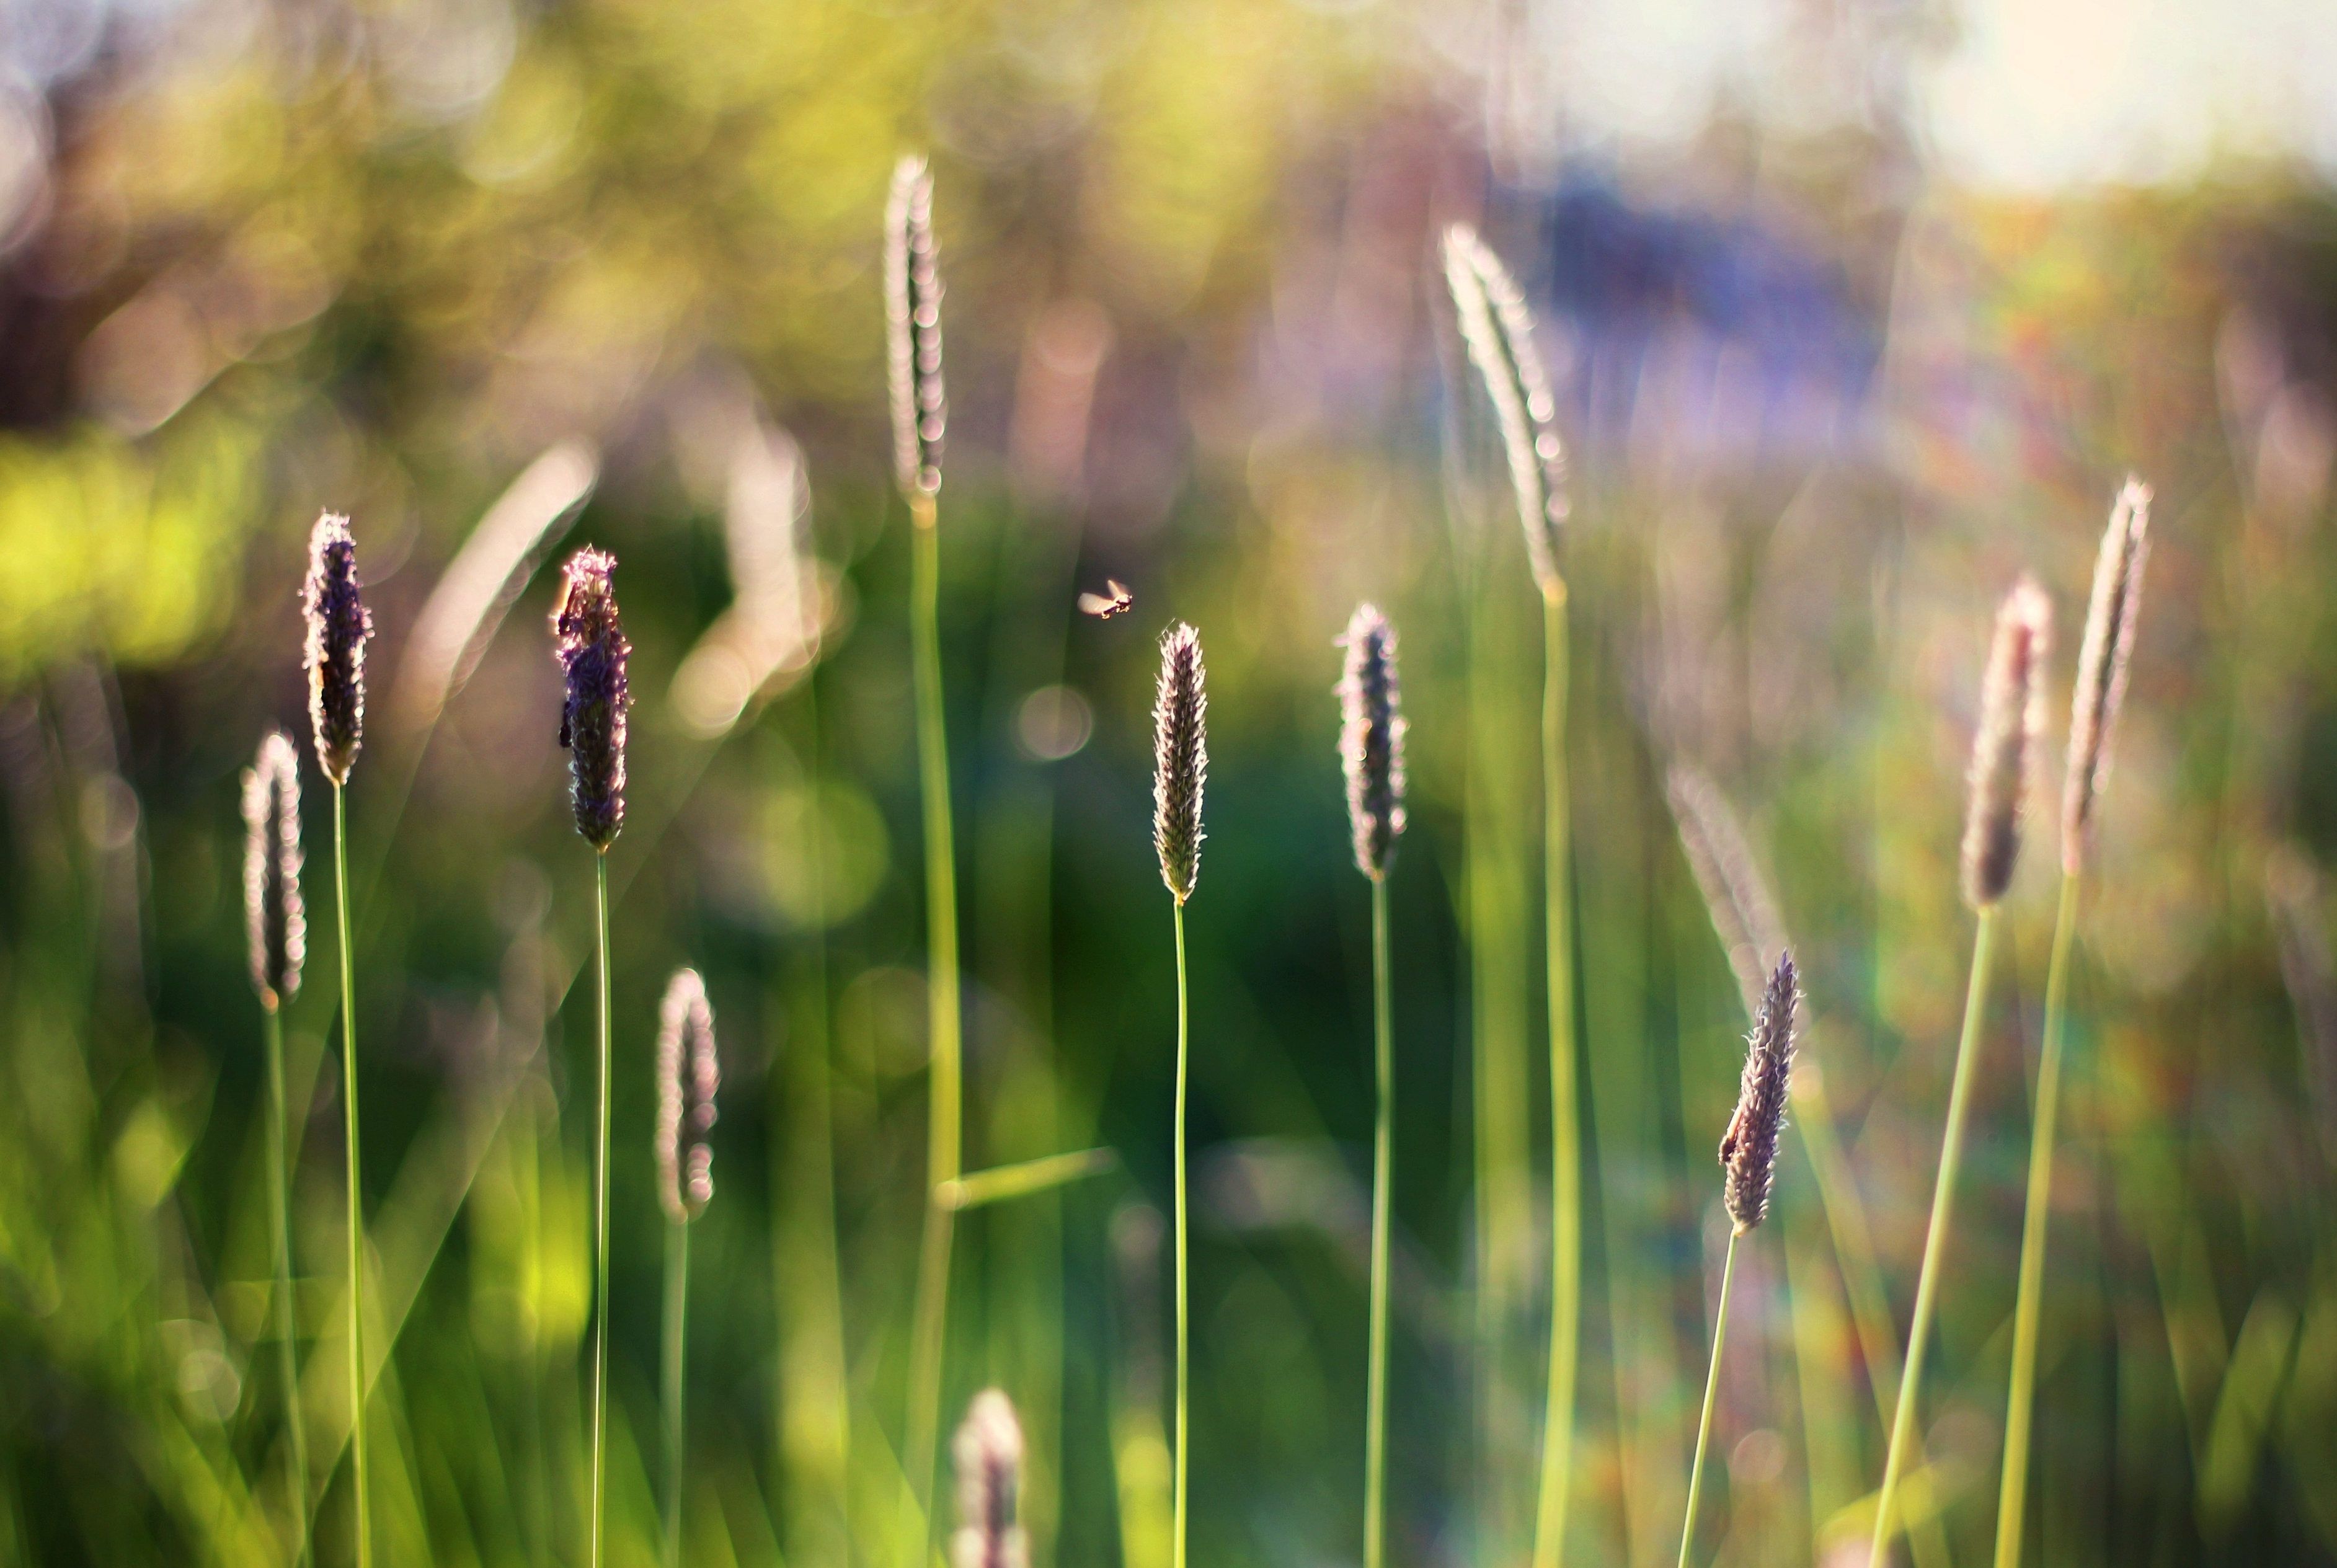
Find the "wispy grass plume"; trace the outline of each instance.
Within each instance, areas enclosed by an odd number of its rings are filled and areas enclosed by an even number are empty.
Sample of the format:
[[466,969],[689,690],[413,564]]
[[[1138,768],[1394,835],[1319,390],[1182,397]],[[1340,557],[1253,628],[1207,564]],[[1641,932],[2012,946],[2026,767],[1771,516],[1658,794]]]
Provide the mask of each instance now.
[[1957,1049],[1932,1206],[1921,1261],[1902,1384],[1893,1418],[1871,1539],[1870,1568],[1884,1568],[1897,1523],[1893,1511],[1900,1482],[1912,1447],[1942,1258],[1950,1232],[1975,1049],[1984,1007],[1997,910],[2014,872],[2020,839],[2019,828],[2044,718],[2043,672],[2050,644],[2050,606],[2041,589],[2026,574],[2017,582],[2000,610],[1982,690],[1981,709],[1969,778],[1969,797],[1962,859],[1962,890],[1978,915],[1963,1023]]
[[1154,838],[1163,881],[1172,895],[1177,960],[1178,1033],[1173,1131],[1174,1239],[1176,1325],[1174,1358],[1176,1368],[1171,1568],[1185,1568],[1188,1481],[1189,1290],[1188,1263],[1187,1125],[1189,1029],[1184,910],[1198,881],[1207,769],[1205,668],[1198,632],[1180,622],[1164,633],[1155,710]]
[[668,1463],[663,1525],[664,1568],[678,1568],[681,1559],[681,1519],[686,1474],[685,1393],[690,1227],[712,1197],[710,1132],[717,1118],[716,1099],[720,1075],[713,1016],[701,978],[686,966],[673,975],[661,1003],[656,1052],[659,1101],[652,1141],[660,1200],[668,1220],[661,1387]]
[[[1667,771],[1667,790],[1684,854],[1736,979],[1747,1021],[1761,1017],[1769,965],[1786,950],[1786,930],[1766,877],[1726,795],[1709,776],[1692,765],[1678,762]],[[1886,1431],[1892,1419],[1902,1364],[1864,1204],[1840,1143],[1823,1073],[1815,1062],[1803,1058],[1792,1073],[1791,1093],[1798,1113],[1791,1122],[1807,1152],[1879,1420]],[[1912,1536],[1917,1568],[1933,1568],[1949,1561],[1947,1544],[1935,1520],[1927,1520]]]
[[976,1396],[953,1442],[960,1524],[952,1542],[952,1568],[1029,1568],[1028,1541],[1018,1517],[1023,1453],[1022,1435],[1011,1402],[1002,1391],[992,1387]]
[[2097,802],[2109,777],[2112,739],[2127,684],[2147,554],[2150,490],[2130,475],[2114,503],[2099,551],[2073,692],[2062,817],[2061,888],[2049,972],[2026,1198],[1995,1548],[1996,1568],[2017,1568],[2021,1553],[2039,1335],[2050,1206],[2058,1095],[2067,1027],[2067,984],[2078,909],[2079,882],[2086,864]]
[[1396,838],[1405,828],[1403,746],[1407,722],[1402,715],[1394,629],[1374,605],[1364,603],[1355,611],[1341,641],[1345,652],[1344,676],[1337,689],[1343,717],[1339,750],[1345,775],[1353,846],[1357,867],[1370,880],[1372,902],[1375,1120],[1371,1253],[1364,1568],[1380,1568],[1384,1559],[1386,1416],[1388,1252],[1392,1179],[1393,1057],[1386,878]]
[[244,884],[250,969],[264,1019],[265,1071],[269,1095],[268,1178],[270,1189],[274,1307],[286,1406],[288,1504],[293,1522],[296,1562],[309,1560],[308,1474],[296,1354],[297,1326],[287,1164],[288,1133],[280,1007],[298,994],[306,949],[306,923],[299,883],[303,862],[297,750],[284,734],[271,731],[260,743],[254,767],[242,775],[242,812],[247,830]]
[[346,1135],[352,1471],[356,1505],[357,1555],[359,1568],[370,1568],[371,1544],[363,1338],[363,1231],[357,1061],[354,1037],[354,990],[348,893],[346,785],[361,746],[365,710],[365,649],[374,632],[370,614],[364,606],[348,518],[325,512],[312,529],[309,566],[302,598],[307,629],[304,661],[310,679],[310,718],[316,756],[333,789],[337,924],[339,943]]
[[611,1082],[610,928],[607,854],[624,821],[630,643],[624,635],[612,581],[616,560],[605,552],[587,547],[568,561],[552,619],[554,651],[565,678],[560,743],[571,752],[572,806],[579,832],[595,852],[597,992],[596,1127],[594,1144],[594,1352],[592,1402],[590,1564],[600,1568],[603,1545],[605,1406],[608,1326],[608,1167]]
[[1498,417],[1531,574],[1543,601],[1545,661],[1542,698],[1545,931],[1552,1128],[1552,1308],[1541,1467],[1534,1533],[1533,1568],[1556,1568],[1562,1560],[1571,1475],[1580,1293],[1580,1127],[1575,1057],[1570,887],[1570,800],[1565,744],[1569,673],[1567,586],[1557,562],[1560,530],[1569,512],[1563,446],[1555,425],[1556,403],[1534,339],[1532,320],[1521,291],[1499,259],[1466,225],[1454,225],[1443,235],[1443,263],[1464,341]]
[[1705,1457],[1708,1445],[1726,1331],[1730,1293],[1737,1242],[1765,1219],[1780,1135],[1785,1122],[1794,1048],[1794,1018],[1798,997],[1797,975],[1790,954],[1784,954],[1770,975],[1750,1037],[1737,1104],[1718,1150],[1724,1174],[1724,1203],[1732,1221],[1716,1314],[1713,1349],[1689,1480],[1678,1560],[1681,1568],[1689,1563]]
[[[930,1048],[929,1125],[926,1193],[909,1369],[905,1459],[912,1499],[922,1504],[931,1494],[944,1349],[953,1214],[935,1195],[962,1173],[962,1038],[953,838],[937,614],[939,569],[937,513],[946,407],[942,377],[941,285],[932,220],[934,181],[922,156],[901,159],[893,177],[885,226],[885,277],[891,400],[896,480],[912,514],[911,622],[926,881]],[[930,1516],[917,1529],[910,1563],[923,1559]]]

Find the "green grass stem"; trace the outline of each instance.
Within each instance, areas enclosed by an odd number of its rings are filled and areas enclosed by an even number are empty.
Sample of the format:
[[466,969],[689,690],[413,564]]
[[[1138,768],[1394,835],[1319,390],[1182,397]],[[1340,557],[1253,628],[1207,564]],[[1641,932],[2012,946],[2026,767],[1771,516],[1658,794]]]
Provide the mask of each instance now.
[[344,1092],[346,1131],[347,1267],[349,1278],[349,1373],[351,1408],[351,1447],[356,1519],[356,1559],[359,1568],[370,1568],[371,1535],[367,1437],[363,1327],[363,1274],[364,1235],[361,1200],[357,1059],[354,1039],[353,965],[350,935],[345,786],[333,786],[336,888],[344,1049]]
[[2065,873],[2062,880],[2047,983],[2041,1050],[2028,1180],[1994,1560],[1997,1568],[2018,1568],[2020,1560],[2039,1330],[2053,1172],[2056,1123],[2066,1028],[2066,986],[2078,906],[2078,877]]
[[[938,628],[938,539],[935,500],[929,493],[913,495],[911,621],[926,881],[930,1040],[929,1137],[924,1226],[913,1322],[905,1455],[911,1499],[921,1506],[931,1495],[941,1391],[954,1212],[939,1200],[939,1190],[960,1176],[962,1122],[961,1034],[954,858]],[[907,1559],[910,1568],[919,1565],[932,1528],[928,1508]]]
[[289,1503],[294,1535],[293,1561],[305,1564],[310,1560],[308,1469],[297,1360],[298,1314],[293,1291],[292,1248],[287,1164],[288,1135],[282,1018],[277,1004],[264,1007],[264,1040],[269,1104],[268,1171],[272,1207],[272,1240],[281,1377],[285,1390]]
[[1556,1568],[1562,1562],[1572,1462],[1580,1287],[1580,1149],[1575,1054],[1570,888],[1570,809],[1565,743],[1569,676],[1568,603],[1563,583],[1554,583],[1544,595],[1543,773],[1545,814],[1545,899],[1552,1132],[1552,1304],[1542,1462],[1532,1561],[1535,1568]]
[[1886,1568],[1893,1529],[1892,1510],[1903,1467],[1912,1449],[1930,1329],[1936,1305],[1941,1259],[1952,1222],[1952,1210],[1976,1045],[1982,1021],[1998,906],[1982,906],[1978,915],[1965,1013],[1955,1061],[1931,1213],[1925,1241],[1904,1366],[1873,1522],[1869,1568]]
[[590,1566],[600,1568],[602,1559],[605,1489],[605,1418],[609,1324],[609,1159],[611,1105],[610,908],[607,855],[603,850],[595,854],[597,985],[597,1127],[593,1169],[594,1196],[594,1341],[592,1401]]
[[1178,899],[1174,908],[1177,962],[1178,1025],[1173,1140],[1176,1381],[1171,1553],[1171,1568],[1186,1568],[1188,1472],[1189,1295],[1188,1283],[1187,1166],[1187,1100],[1188,1054],[1188,999],[1183,899]]
[[1373,987],[1374,993],[1375,1116],[1370,1284],[1364,1568],[1383,1568],[1384,1538],[1389,1242],[1392,1179],[1393,1057],[1386,881],[1384,873],[1371,877]]
[[1732,1229],[1726,1253],[1715,1324],[1712,1353],[1688,1483],[1678,1557],[1678,1568],[1687,1568],[1697,1517],[1702,1475],[1711,1431],[1727,1327],[1734,1265],[1742,1232]]
[[662,1406],[667,1450],[667,1483],[664,1500],[663,1568],[680,1568],[681,1558],[681,1522],[686,1471],[685,1387],[690,1224],[669,1221],[666,1249],[662,1336]]

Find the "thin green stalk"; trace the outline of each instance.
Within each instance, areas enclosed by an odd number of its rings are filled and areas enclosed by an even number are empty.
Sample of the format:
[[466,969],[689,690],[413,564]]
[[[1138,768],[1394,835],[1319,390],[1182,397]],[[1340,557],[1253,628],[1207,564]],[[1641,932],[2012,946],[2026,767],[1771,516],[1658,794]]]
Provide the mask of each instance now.
[[1573,1020],[1574,1004],[1569,906],[1570,864],[1570,811],[1565,742],[1569,676],[1568,604],[1564,584],[1553,582],[1544,594],[1544,680],[1542,729],[1545,822],[1545,897],[1552,1128],[1552,1305],[1543,1454],[1533,1558],[1534,1568],[1556,1568],[1562,1559],[1571,1470],[1579,1308],[1580,1152]]
[[[921,1504],[930,1496],[939,1411],[954,1213],[937,1200],[937,1189],[959,1177],[961,1154],[961,1031],[953,848],[937,614],[939,565],[935,501],[930,494],[913,495],[911,621],[926,879],[930,1029],[929,1146],[924,1229],[914,1308],[905,1452],[912,1502]],[[909,1562],[915,1568],[930,1534],[930,1510],[916,1530]]]
[[1950,1230],[1975,1048],[1983,1013],[1998,906],[1991,905],[1979,910],[1965,1013],[1956,1058],[1931,1213],[1922,1257],[1904,1367],[1874,1519],[1868,1568],[1883,1568],[1888,1560],[1895,1493],[1911,1447],[1940,1275],[1939,1267]]
[[666,1568],[679,1568],[680,1562],[682,1502],[686,1473],[684,1409],[688,1286],[690,1225],[669,1222],[664,1298],[662,1399],[667,1444],[668,1465],[662,1561]]
[[1386,1413],[1388,1264],[1392,1169],[1393,1057],[1386,884],[1384,873],[1371,877],[1374,1034],[1375,1128],[1371,1256],[1364,1568],[1382,1568],[1384,1559]]
[[2066,985],[2078,905],[2078,877],[2064,873],[2047,982],[2041,1054],[2027,1191],[1995,1552],[1996,1568],[2017,1568],[2020,1560],[2038,1338],[2049,1213],[2059,1082],[2066,1026]]
[[363,1338],[362,1274],[364,1240],[361,1200],[357,1065],[354,1039],[353,964],[350,938],[345,787],[337,783],[333,786],[337,916],[339,946],[343,1034],[349,1292],[349,1371],[351,1403],[351,1448],[356,1501],[357,1561],[359,1568],[370,1568],[371,1555]]
[[592,1409],[590,1568],[600,1568],[602,1559],[605,1462],[604,1443],[609,1322],[609,1219],[608,1174],[611,1104],[610,912],[606,852],[596,853],[597,1025],[597,1128],[594,1164],[595,1245],[594,1351]]
[[264,1007],[265,1052],[269,1102],[268,1171],[272,1197],[273,1246],[279,1318],[280,1371],[285,1391],[291,1512],[295,1531],[294,1560],[304,1564],[310,1559],[308,1477],[305,1432],[300,1404],[296,1349],[297,1311],[293,1293],[287,1152],[288,1142],[282,1019],[277,1005]]
[[1176,1389],[1171,1568],[1186,1568],[1187,1512],[1188,1470],[1188,1305],[1187,1174],[1187,1103],[1188,1024],[1186,945],[1182,898],[1174,903],[1178,987],[1178,1034],[1173,1139],[1174,1240],[1176,1316]]
[[1689,1479],[1678,1558],[1679,1568],[1687,1568],[1697,1511],[1702,1475],[1711,1430],[1727,1325],[1735,1258],[1742,1232],[1732,1229],[1725,1257],[1724,1267],[1715,1325],[1712,1354]]

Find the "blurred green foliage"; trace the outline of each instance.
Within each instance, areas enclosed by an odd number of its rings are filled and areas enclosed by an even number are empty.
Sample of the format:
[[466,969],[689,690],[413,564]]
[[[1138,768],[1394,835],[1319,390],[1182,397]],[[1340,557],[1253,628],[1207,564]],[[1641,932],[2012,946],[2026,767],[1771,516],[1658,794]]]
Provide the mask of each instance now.
[[[582,1559],[591,871],[562,799],[546,583],[530,578],[442,717],[389,711],[411,631],[471,527],[539,452],[569,436],[600,453],[599,487],[552,539],[613,548],[637,650],[633,816],[615,858],[613,1562],[647,1561],[660,1475],[654,1392],[660,1221],[650,1182],[650,1046],[656,996],[678,963],[706,973],[728,1054],[716,1195],[693,1243],[688,1561],[890,1565],[924,1125],[904,520],[885,488],[877,256],[883,187],[904,146],[932,146],[949,296],[951,482],[943,495],[945,641],[968,969],[968,1169],[1107,1145],[1115,1171],[961,1215],[945,1408],[996,1381],[1032,1439],[1025,1498],[1036,1562],[1159,1565],[1171,968],[1167,902],[1147,841],[1150,631],[1172,616],[1202,630],[1213,699],[1210,826],[1193,909],[1196,1559],[1229,1565],[1345,1561],[1359,1550],[1369,1101],[1365,886],[1348,865],[1335,759],[1332,636],[1366,594],[1402,627],[1413,720],[1413,823],[1393,881],[1399,1161],[1390,1548],[1400,1563],[1513,1556],[1530,1503],[1547,1256],[1479,1259],[1472,1230],[1481,1181],[1495,1203],[1534,1201],[1547,1154],[1532,965],[1531,597],[1479,418],[1453,399],[1426,266],[1435,223],[1491,211],[1488,228],[1537,290],[1577,432],[1574,759],[1588,1142],[1593,1146],[1573,1559],[1668,1560],[1708,1328],[1725,1122],[1740,1052],[1736,989],[1673,839],[1661,779],[1675,759],[1697,761],[1743,808],[1800,949],[1811,1039],[1903,1325],[1935,1157],[1967,919],[1953,847],[1985,628],[2019,569],[2035,570],[2064,616],[2058,710],[2096,535],[2129,466],[2156,487],[2156,552],[2099,871],[2088,888],[2039,1404],[2030,1559],[2057,1564],[2337,1561],[2337,983],[2324,871],[2337,857],[2337,210],[2293,170],[2175,189],[2014,201],[1925,183],[1915,137],[1890,117],[1823,133],[1716,108],[1705,138],[1659,156],[1624,150],[1584,161],[1648,232],[1788,235],[1864,358],[1834,379],[1802,368],[1753,399],[1776,332],[1730,328],[1691,289],[1645,284],[1621,306],[1574,277],[1542,172],[1487,159],[1478,114],[1499,74],[1402,5],[993,4],[196,5],[123,14],[107,47],[46,99],[51,146],[7,259],[0,404],[0,1563],[255,1563],[280,1560],[284,1390],[274,1386],[258,1009],[244,982],[236,779],[265,728],[300,719],[298,542],[319,507],[354,515],[381,631],[374,723],[350,797],[378,1348],[376,1509],[385,1562],[563,1563]],[[1809,1563],[1855,1539],[1882,1436],[1804,1161],[1742,1260],[1705,1541],[1732,1565]],[[1993,1003],[1920,1494],[1936,1504],[1941,1562],[1986,1557],[2054,846],[2041,816],[2010,905],[2010,971]],[[736,454],[783,424],[801,440],[824,564],[817,653],[779,670],[734,724],[674,696],[677,671],[744,590]],[[349,1558],[331,955],[289,1013],[302,1391],[327,1563]],[[1509,849],[1522,881],[1464,887],[1460,815],[1472,779],[1525,823]],[[1526,1093],[1491,1107],[1499,1158],[1478,1161],[1472,1031],[1508,1030]],[[1077,587],[1135,584],[1136,612],[1108,623],[1071,613]],[[1520,675],[1470,706],[1471,632]],[[322,906],[322,799],[312,795],[312,908]]]

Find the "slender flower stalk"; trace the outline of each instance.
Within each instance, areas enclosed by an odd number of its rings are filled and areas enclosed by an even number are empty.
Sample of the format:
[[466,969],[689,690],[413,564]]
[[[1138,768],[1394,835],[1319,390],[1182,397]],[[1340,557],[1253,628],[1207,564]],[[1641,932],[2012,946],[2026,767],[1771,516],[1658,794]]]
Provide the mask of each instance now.
[[1678,1560],[1681,1568],[1688,1564],[1726,1334],[1730,1291],[1737,1242],[1766,1217],[1780,1133],[1785,1120],[1794,1048],[1794,1018],[1798,998],[1797,974],[1790,954],[1784,954],[1770,975],[1750,1037],[1741,1080],[1739,1101],[1719,1147],[1719,1161],[1725,1171],[1724,1202],[1732,1220],[1716,1315],[1713,1348],[1688,1486]]
[[1533,321],[1521,291],[1497,256],[1465,225],[1454,225],[1445,233],[1442,257],[1463,339],[1497,415],[1530,570],[1544,603],[1542,738],[1545,926],[1552,1130],[1552,1294],[1548,1381],[1532,1568],[1557,1568],[1563,1557],[1571,1477],[1580,1297],[1580,1129],[1575,1053],[1569,785],[1565,743],[1569,679],[1568,589],[1558,563],[1562,526],[1569,513],[1563,446],[1557,430],[1555,400],[1533,337]]
[[[912,514],[911,623],[926,883],[930,1045],[929,1126],[926,1190],[909,1370],[905,1456],[912,1504],[927,1497],[932,1485],[940,1403],[954,1212],[935,1195],[962,1173],[962,1038],[953,838],[939,641],[937,502],[946,417],[940,313],[942,292],[932,220],[933,179],[923,157],[902,158],[893,177],[885,226],[885,276],[891,400],[896,480]],[[912,1567],[922,1563],[930,1519],[916,1524],[905,1549]]]
[[622,829],[625,809],[630,652],[611,582],[617,561],[605,552],[586,548],[569,560],[551,622],[556,658],[563,671],[564,690],[560,743],[570,751],[572,807],[580,834],[595,851],[596,1022],[596,1126],[594,1152],[594,1347],[592,1400],[590,1565],[599,1568],[602,1559],[605,1465],[604,1450],[608,1321],[608,1163],[611,1100],[610,927],[607,851]]
[[1976,1044],[1983,1013],[1999,906],[2011,881],[2020,841],[2020,823],[2044,720],[2043,674],[2050,640],[2050,603],[2032,579],[2023,575],[2000,609],[1985,682],[1971,767],[1962,859],[1964,897],[1977,913],[1970,975],[1907,1349],[1871,1539],[1870,1568],[1884,1568],[1896,1524],[1892,1507],[1913,1436],[1941,1269],[1950,1232]]
[[1337,689],[1343,715],[1340,748],[1355,861],[1371,884],[1375,1114],[1369,1316],[1364,1568],[1383,1568],[1384,1532],[1384,1467],[1386,1428],[1388,1253],[1392,1178],[1393,1055],[1386,878],[1396,838],[1405,828],[1403,745],[1407,725],[1402,715],[1394,629],[1374,605],[1359,605],[1340,642],[1346,651],[1344,676]]
[[354,1035],[354,987],[348,897],[346,786],[362,741],[365,710],[365,648],[374,632],[370,615],[363,604],[347,517],[326,512],[313,528],[303,602],[307,630],[303,661],[309,675],[312,738],[319,765],[333,788],[336,894],[343,1033],[351,1455],[356,1508],[357,1556],[359,1568],[370,1568],[371,1547],[363,1330],[363,1232],[357,1061]]
[[302,865],[297,750],[283,734],[272,732],[262,740],[254,767],[243,775],[242,811],[247,828],[245,893],[252,979],[263,1010],[265,1062],[269,1104],[268,1178],[270,1190],[273,1262],[281,1378],[285,1391],[288,1501],[294,1524],[294,1561],[309,1561],[308,1478],[305,1428],[301,1415],[296,1351],[297,1322],[292,1281],[292,1250],[287,1166],[288,1133],[280,1006],[298,994],[305,958],[306,927],[299,882]]
[[672,976],[661,1004],[657,1049],[659,1099],[653,1142],[660,1201],[668,1220],[661,1377],[668,1463],[663,1528],[664,1568],[680,1568],[681,1545],[681,1515],[686,1473],[685,1383],[690,1227],[712,1197],[710,1130],[716,1120],[719,1070],[713,1018],[700,976],[685,967]]
[[2052,1187],[2058,1095],[2067,1026],[2067,984],[2083,873],[2098,797],[2109,776],[2111,740],[2127,684],[2148,546],[2149,489],[2130,476],[2116,501],[2100,546],[2073,696],[2063,807],[2061,887],[2046,989],[2044,1023],[2028,1177],[1994,1560],[1997,1568],[2018,1568],[2021,1556],[2039,1335]]
[[1177,960],[1178,1033],[1173,1131],[1174,1242],[1176,1318],[1176,1383],[1170,1568],[1185,1568],[1188,1485],[1189,1289],[1188,1263],[1187,1119],[1189,1028],[1184,908],[1198,881],[1206,774],[1206,670],[1197,631],[1180,622],[1165,632],[1155,710],[1154,838],[1163,881],[1172,895]]
[[951,1568],[1029,1568],[1028,1538],[1018,1518],[1024,1439],[1012,1405],[1003,1393],[992,1387],[976,1396],[952,1445],[957,1484],[959,1526],[952,1541]]

